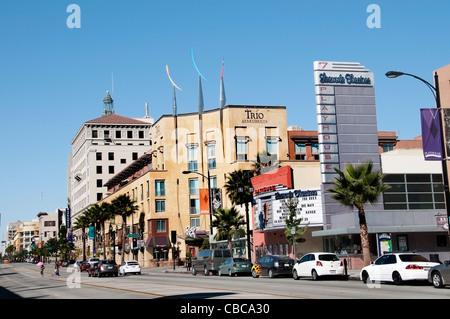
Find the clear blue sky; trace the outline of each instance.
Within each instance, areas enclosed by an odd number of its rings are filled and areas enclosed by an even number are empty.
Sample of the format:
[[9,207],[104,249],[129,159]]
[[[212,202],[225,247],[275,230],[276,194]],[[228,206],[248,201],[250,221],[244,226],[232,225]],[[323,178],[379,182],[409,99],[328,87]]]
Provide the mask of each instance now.
[[[67,168],[71,141],[83,122],[101,116],[103,98],[107,90],[112,91],[117,114],[132,117],[144,117],[145,102],[149,102],[150,114],[156,121],[162,114],[172,114],[172,85],[167,77],[165,66],[169,66],[171,78],[183,90],[177,92],[178,113],[195,112],[198,104],[197,73],[191,58],[192,47],[198,68],[207,80],[203,82],[205,110],[219,107],[219,80],[223,58],[225,62],[224,76],[227,104],[282,105],[287,107],[288,125],[299,125],[305,129],[317,130],[313,76],[313,60],[359,62],[374,73],[378,124],[378,130],[396,131],[400,139],[411,139],[421,134],[419,108],[434,107],[434,100],[429,89],[422,83],[410,77],[387,79],[384,75],[387,70],[398,70],[415,74],[433,83],[433,71],[450,63],[448,33],[449,1],[398,1],[347,1],[261,0],[219,1],[215,0],[171,1],[135,0],[131,1],[81,0],[1,1],[0,8],[0,139],[1,157],[0,210],[1,216],[0,239],[4,240],[7,223],[19,220],[28,221],[36,218],[39,211],[52,212],[67,205]],[[69,4],[77,4],[81,10],[81,28],[68,28],[67,19],[73,12],[66,12]],[[371,3],[380,7],[381,28],[369,28],[366,21],[374,12],[366,12]]]

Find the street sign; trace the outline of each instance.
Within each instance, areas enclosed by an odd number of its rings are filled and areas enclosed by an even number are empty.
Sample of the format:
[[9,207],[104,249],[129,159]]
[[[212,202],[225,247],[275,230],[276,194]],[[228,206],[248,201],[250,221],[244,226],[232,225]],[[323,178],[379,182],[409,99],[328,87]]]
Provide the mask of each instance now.
[[128,234],[128,237],[131,238],[138,238],[139,236],[139,234]]

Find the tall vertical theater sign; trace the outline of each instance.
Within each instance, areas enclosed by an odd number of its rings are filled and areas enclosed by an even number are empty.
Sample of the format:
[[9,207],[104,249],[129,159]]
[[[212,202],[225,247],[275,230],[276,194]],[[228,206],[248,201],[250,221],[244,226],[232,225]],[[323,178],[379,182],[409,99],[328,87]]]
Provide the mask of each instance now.
[[[373,162],[373,170],[380,170],[380,160],[378,146],[378,136],[373,73],[358,63],[346,62],[314,61],[314,74],[318,131],[322,186],[323,190],[322,194],[324,219],[324,229],[328,229],[332,223],[332,216],[337,213],[348,212],[348,208],[345,208],[327,195],[326,189],[330,187],[337,176],[334,167],[344,170],[347,164],[360,164],[369,160]],[[378,205],[383,205],[380,201]]]

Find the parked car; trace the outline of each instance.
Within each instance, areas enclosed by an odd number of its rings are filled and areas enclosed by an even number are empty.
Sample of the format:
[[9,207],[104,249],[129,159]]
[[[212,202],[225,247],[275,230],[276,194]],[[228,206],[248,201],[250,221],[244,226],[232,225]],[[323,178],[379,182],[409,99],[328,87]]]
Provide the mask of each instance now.
[[310,277],[314,280],[318,280],[320,277],[327,276],[327,277],[334,276],[341,276],[343,279],[345,275],[345,271],[343,263],[335,253],[323,252],[312,252],[302,256],[300,260],[294,265],[292,274],[294,279],[297,280],[303,277]]
[[450,260],[445,260],[444,263],[434,266],[428,271],[428,282],[432,283],[435,288],[442,288],[448,285],[450,285]]
[[141,273],[141,268],[139,264],[136,260],[129,260],[127,261],[123,261],[120,265],[118,271],[120,276],[121,275],[125,275],[130,273],[132,274],[136,274],[140,275]]
[[252,270],[252,274],[253,278],[257,278],[260,276],[268,276],[271,278],[279,276],[292,276],[292,272],[295,261],[291,258],[287,256],[281,255],[267,255],[262,257],[253,265]]
[[230,257],[225,260],[219,267],[219,273],[218,271],[219,276],[226,274],[230,276],[234,276],[239,274],[246,275],[251,275],[251,271],[252,265],[250,261],[246,258],[238,257]]
[[219,267],[227,258],[232,257],[232,252],[228,249],[208,249],[199,251],[197,255],[192,260],[192,274],[195,275],[199,272],[203,272],[206,275],[213,274],[217,274],[219,270]]
[[100,260],[97,265],[97,266],[94,270],[94,276],[96,277],[109,276],[118,276],[118,266],[114,261],[106,260]]
[[436,262],[431,262],[425,257],[419,254],[403,252],[401,253],[388,253],[381,256],[374,261],[369,265],[362,268],[360,274],[360,278],[365,284],[369,281],[374,282],[376,281],[381,282],[392,282],[397,285],[401,284],[405,281],[420,280],[428,281],[428,271],[433,267],[440,264]]

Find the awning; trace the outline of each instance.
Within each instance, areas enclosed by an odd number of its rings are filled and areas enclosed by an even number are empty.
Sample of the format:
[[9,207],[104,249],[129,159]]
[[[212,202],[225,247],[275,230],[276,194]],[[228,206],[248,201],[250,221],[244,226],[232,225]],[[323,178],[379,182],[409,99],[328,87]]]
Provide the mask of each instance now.
[[155,248],[162,247],[170,247],[170,243],[169,238],[168,236],[154,236],[148,238],[145,244],[145,247]]

